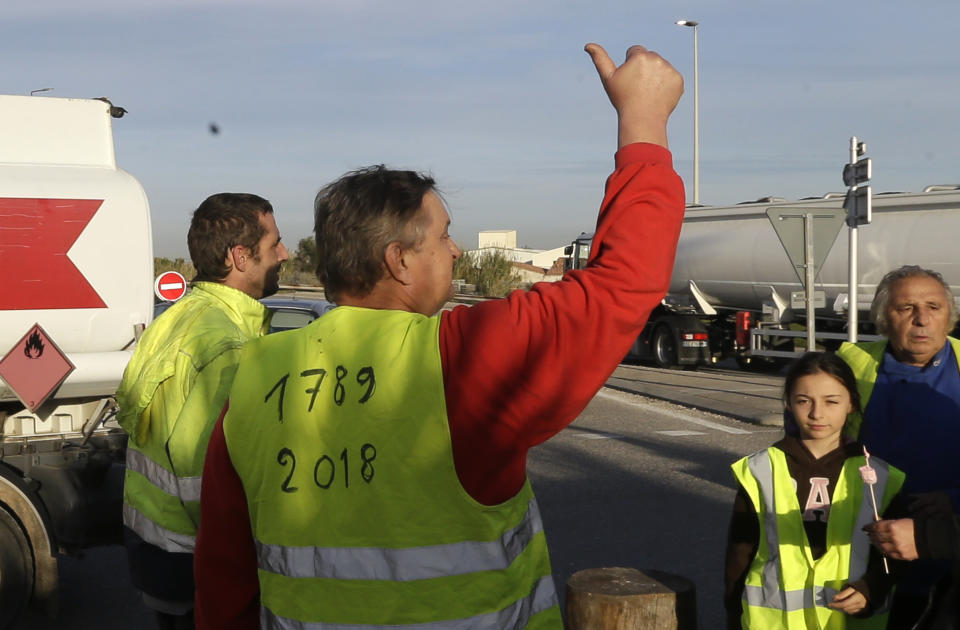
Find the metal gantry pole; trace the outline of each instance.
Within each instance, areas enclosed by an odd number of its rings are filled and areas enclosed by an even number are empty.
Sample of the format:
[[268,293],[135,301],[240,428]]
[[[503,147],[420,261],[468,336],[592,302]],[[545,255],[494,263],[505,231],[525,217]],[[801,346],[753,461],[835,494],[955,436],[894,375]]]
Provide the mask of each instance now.
[[698,22],[694,20],[688,20],[684,19],[674,22],[680,26],[693,28],[694,55],[694,139],[693,170],[693,201],[698,206],[700,202],[699,185],[699,76],[698,31]]
[[693,185],[694,189],[694,204],[700,204],[700,189],[699,150],[700,146],[699,135],[699,75],[698,48],[698,28],[695,23],[693,27],[694,43],[694,181]]

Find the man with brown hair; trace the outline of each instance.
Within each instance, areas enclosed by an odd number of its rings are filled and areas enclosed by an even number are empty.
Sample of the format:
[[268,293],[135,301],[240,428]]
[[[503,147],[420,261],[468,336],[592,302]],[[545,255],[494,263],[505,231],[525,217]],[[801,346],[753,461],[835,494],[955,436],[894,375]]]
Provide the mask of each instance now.
[[193,550],[199,516],[200,476],[210,431],[223,406],[233,378],[242,344],[266,331],[270,312],[257,300],[277,291],[281,264],[289,257],[274,220],[272,205],[253,194],[223,193],[209,197],[194,211],[187,241],[197,273],[192,290],[146,329],[127,368],[117,394],[120,424],[129,435],[124,490],[123,518],[132,579],[148,606],[156,611],[160,628],[193,628]]

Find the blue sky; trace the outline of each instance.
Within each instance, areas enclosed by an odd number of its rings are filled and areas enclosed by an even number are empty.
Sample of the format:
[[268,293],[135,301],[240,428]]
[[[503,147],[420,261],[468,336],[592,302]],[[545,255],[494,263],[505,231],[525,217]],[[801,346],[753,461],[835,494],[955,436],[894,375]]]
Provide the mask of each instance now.
[[[686,92],[669,125],[671,150],[692,202],[693,106],[693,31],[673,24],[679,18],[699,20],[700,55],[701,203],[722,205],[769,195],[791,199],[843,189],[841,175],[851,134],[865,140],[874,163],[874,191],[919,190],[930,184],[960,183],[957,104],[960,100],[960,4],[954,0],[913,3],[887,1],[805,2],[697,0],[610,2],[354,0],[295,2],[92,0],[6,0],[0,8],[0,75],[3,93],[23,94],[50,86],[57,97],[108,97],[130,113],[114,124],[118,163],[143,183],[152,207],[155,255],[186,256],[185,236],[191,210],[207,195],[224,190],[254,192],[272,200],[284,239],[292,246],[312,230],[312,198],[321,186],[347,170],[372,163],[429,171],[436,177],[450,205],[456,241],[475,248],[478,230],[517,229],[519,244],[542,248],[557,247],[593,225],[615,146],[615,117],[582,45],[599,42],[619,61],[628,46],[638,42],[662,54],[686,77]],[[219,136],[208,133],[210,121],[221,127]]]

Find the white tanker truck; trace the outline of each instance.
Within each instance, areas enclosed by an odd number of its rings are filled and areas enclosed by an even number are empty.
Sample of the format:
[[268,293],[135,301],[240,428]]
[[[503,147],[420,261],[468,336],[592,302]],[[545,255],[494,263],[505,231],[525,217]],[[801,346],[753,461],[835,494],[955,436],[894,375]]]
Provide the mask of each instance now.
[[125,112],[106,101],[0,95],[0,263],[4,267],[0,279],[0,628],[9,628],[30,602],[53,613],[57,598],[57,556],[92,546],[121,542],[121,501],[125,434],[111,419],[116,405],[112,398],[137,337],[152,317],[153,267],[151,227],[147,200],[139,182],[116,166],[111,121]]
[[[831,193],[822,197],[791,201],[768,198],[727,207],[687,206],[669,292],[628,354],[628,359],[652,360],[661,367],[698,366],[734,356],[742,367],[758,369],[777,368],[781,364],[764,353],[792,352],[806,320],[806,308],[791,308],[791,295],[805,290],[767,215],[768,208],[795,208],[803,212],[830,209],[841,213],[845,193]],[[960,296],[960,255],[954,237],[960,233],[960,186],[930,186],[920,193],[881,193],[873,197],[873,221],[859,228],[858,314],[860,339],[876,331],[867,315],[877,284],[887,271],[909,263],[941,272],[956,294]],[[848,250],[847,227],[841,229],[815,281],[816,290],[824,293],[824,306],[816,308],[816,331],[834,335],[822,345],[834,349],[845,332],[848,290]],[[592,234],[581,234],[567,249],[571,268],[583,265],[587,258]]]

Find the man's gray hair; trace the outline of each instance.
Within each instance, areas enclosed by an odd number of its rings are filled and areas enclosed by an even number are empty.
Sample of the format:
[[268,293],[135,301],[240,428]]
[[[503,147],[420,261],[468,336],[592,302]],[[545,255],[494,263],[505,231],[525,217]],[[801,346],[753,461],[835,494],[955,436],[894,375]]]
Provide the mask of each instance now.
[[387,271],[384,262],[385,251],[391,242],[397,241],[405,248],[417,247],[422,240],[429,220],[421,211],[427,193],[437,193],[434,179],[428,175],[412,171],[388,169],[381,164],[350,172],[321,189],[315,200],[315,239],[318,264],[316,271],[330,301],[338,302],[343,295],[364,296],[369,294]]
[[887,318],[887,308],[889,303],[891,288],[897,282],[906,278],[919,277],[926,277],[934,279],[941,284],[945,293],[949,310],[949,329],[952,330],[957,323],[959,316],[953,294],[949,285],[940,273],[932,270],[926,269],[916,265],[905,265],[899,268],[889,272],[884,276],[878,285],[871,307],[870,315],[879,334],[886,335],[889,329]]

